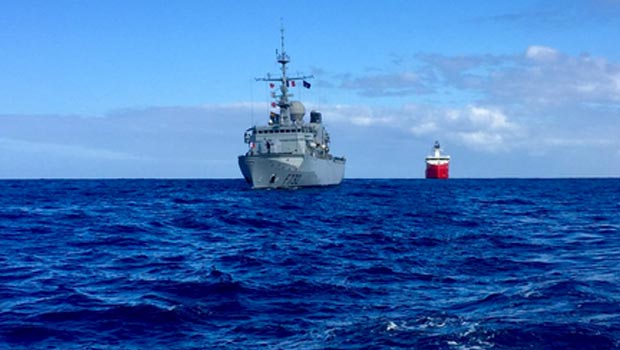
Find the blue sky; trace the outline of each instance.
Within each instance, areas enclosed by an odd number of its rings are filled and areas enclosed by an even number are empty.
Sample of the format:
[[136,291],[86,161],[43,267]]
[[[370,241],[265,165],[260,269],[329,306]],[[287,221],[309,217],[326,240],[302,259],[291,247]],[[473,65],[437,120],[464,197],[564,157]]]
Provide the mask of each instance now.
[[279,47],[280,17],[285,21],[287,51],[292,59],[289,71],[315,75],[311,90],[297,89],[293,92],[309,109],[319,109],[332,136],[332,152],[348,158],[346,177],[423,177],[424,158],[437,138],[452,157],[452,177],[595,177],[620,175],[620,27],[620,0],[566,1],[355,1],[294,1],[286,3],[271,1],[0,1],[0,178],[98,178],[107,177],[240,178],[236,157],[246,151],[242,135],[250,125],[266,123],[269,110],[269,87],[253,78],[278,72],[274,50]]

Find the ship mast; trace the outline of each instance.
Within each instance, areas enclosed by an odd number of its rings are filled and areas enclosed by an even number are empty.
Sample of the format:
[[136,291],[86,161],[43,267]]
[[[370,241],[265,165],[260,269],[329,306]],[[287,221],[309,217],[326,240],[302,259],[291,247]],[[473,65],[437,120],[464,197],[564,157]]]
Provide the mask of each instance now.
[[[284,28],[285,27],[281,26],[281,52],[279,55],[277,49],[276,50],[277,61],[281,64],[282,78],[282,86],[287,87],[286,72],[286,64],[290,61],[290,57],[286,54],[285,50],[284,39]],[[286,91],[289,89],[285,89]],[[285,92],[284,90],[283,93]]]
[[256,78],[256,81],[280,82],[280,95],[275,95],[272,97],[280,97],[276,104],[280,109],[280,114],[279,123],[285,125],[291,125],[290,110],[290,106],[289,97],[293,96],[288,90],[289,82],[299,80],[314,78],[312,75],[305,75],[293,77],[287,77],[286,72],[286,66],[290,61],[290,57],[286,54],[284,40],[284,27],[281,22],[281,53],[276,48],[276,55],[277,61],[281,66],[282,77],[273,79],[269,73],[266,78]]
[[441,147],[439,141],[435,141],[434,148],[433,146],[434,152],[434,157],[439,158],[441,155]]

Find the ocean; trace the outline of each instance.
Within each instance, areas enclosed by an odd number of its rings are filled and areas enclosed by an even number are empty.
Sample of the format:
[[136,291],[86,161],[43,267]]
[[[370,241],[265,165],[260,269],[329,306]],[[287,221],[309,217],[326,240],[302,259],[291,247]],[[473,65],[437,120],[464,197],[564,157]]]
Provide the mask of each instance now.
[[620,349],[620,179],[490,179],[486,180],[346,179],[339,187],[290,190],[250,190],[242,180],[2,180],[0,186],[0,349],[521,349]]

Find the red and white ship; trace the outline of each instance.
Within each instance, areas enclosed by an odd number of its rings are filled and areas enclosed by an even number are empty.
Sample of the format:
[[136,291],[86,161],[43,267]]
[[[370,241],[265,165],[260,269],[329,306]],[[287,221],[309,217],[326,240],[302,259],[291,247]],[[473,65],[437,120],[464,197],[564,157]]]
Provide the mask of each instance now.
[[428,179],[449,179],[449,169],[450,155],[442,155],[440,145],[436,140],[433,148],[434,154],[426,157],[426,168],[425,177]]

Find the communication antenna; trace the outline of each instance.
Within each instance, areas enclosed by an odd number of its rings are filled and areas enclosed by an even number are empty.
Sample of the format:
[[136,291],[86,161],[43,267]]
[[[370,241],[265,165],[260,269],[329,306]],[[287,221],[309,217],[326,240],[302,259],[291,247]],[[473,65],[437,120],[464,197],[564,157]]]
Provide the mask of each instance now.
[[276,60],[281,66],[281,77],[277,78],[272,78],[270,74],[267,74],[266,78],[256,78],[257,81],[279,82],[280,84],[279,90],[281,94],[272,96],[279,99],[275,103],[280,109],[280,118],[282,124],[286,125],[290,125],[290,105],[289,98],[294,95],[289,93],[289,83],[294,81],[314,78],[314,75],[305,75],[290,77],[287,76],[287,69],[286,65],[290,62],[290,58],[286,53],[285,48],[284,27],[282,17],[281,20],[281,51],[276,50]]

